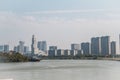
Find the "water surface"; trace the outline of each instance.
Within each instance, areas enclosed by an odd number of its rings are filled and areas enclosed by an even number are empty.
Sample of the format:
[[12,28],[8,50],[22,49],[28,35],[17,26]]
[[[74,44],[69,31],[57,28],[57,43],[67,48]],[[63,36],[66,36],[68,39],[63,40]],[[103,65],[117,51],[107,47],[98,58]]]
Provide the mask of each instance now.
[[0,79],[4,79],[8,78],[15,80],[120,80],[120,62],[118,61],[111,61],[93,60],[42,60],[41,62],[37,62],[19,63],[0,63]]

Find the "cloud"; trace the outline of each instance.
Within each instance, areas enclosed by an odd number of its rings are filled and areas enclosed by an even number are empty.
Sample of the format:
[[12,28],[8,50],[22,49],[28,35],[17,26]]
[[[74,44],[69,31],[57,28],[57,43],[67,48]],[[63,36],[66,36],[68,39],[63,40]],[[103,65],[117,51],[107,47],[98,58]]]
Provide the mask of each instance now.
[[[64,48],[68,48],[71,42],[77,42],[79,43],[83,41],[90,41],[90,38],[96,36],[106,35],[119,34],[120,19],[112,19],[96,18],[98,19],[92,18],[84,18],[74,17],[71,19],[57,16],[51,17],[47,17],[45,16],[41,17],[33,15],[26,15],[22,14],[22,15],[14,13],[4,12],[6,13],[1,12],[3,13],[0,13],[0,36],[2,40],[1,41],[1,42],[5,42],[7,40],[11,40],[14,44],[18,44],[14,42],[20,40],[22,40],[26,41],[26,42],[30,44],[31,44],[31,35],[34,34],[36,35],[38,40],[47,40],[49,45],[50,44],[61,46],[59,47]],[[10,36],[11,38],[7,37]],[[12,41],[13,39],[14,41]]]
[[100,12],[105,10],[103,9],[90,9],[86,10],[55,10],[47,11],[43,11],[29,12],[25,12],[25,14],[64,14],[67,13],[65,14],[72,13],[82,13],[86,12],[84,13],[89,12]]
[[92,13],[90,12],[94,13],[98,12],[102,13],[100,12],[105,13],[110,12],[108,13],[116,12],[116,13],[120,12],[120,9],[83,9],[81,10],[55,10],[41,11],[27,12],[23,13],[25,14],[29,14],[33,15],[38,14],[65,14],[78,13]]

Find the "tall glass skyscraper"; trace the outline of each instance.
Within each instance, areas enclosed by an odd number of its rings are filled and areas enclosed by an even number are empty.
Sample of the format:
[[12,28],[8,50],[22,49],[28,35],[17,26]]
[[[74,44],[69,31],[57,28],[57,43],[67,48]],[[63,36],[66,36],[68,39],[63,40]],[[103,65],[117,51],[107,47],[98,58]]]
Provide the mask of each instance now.
[[101,51],[101,42],[100,37],[95,37],[91,39],[91,54],[94,55],[100,55]]
[[47,42],[45,41],[38,41],[37,48],[38,46],[38,49],[44,52],[47,52]]
[[32,38],[31,51],[32,56],[33,55],[38,54],[37,42],[35,36],[33,34]]
[[101,53],[104,57],[105,56],[110,54],[110,37],[108,36],[105,36],[101,37]]
[[116,55],[116,43],[117,42],[113,41],[111,43],[111,55]]
[[81,43],[81,50],[83,51],[83,55],[89,55],[90,53],[90,43],[88,42],[84,43]]

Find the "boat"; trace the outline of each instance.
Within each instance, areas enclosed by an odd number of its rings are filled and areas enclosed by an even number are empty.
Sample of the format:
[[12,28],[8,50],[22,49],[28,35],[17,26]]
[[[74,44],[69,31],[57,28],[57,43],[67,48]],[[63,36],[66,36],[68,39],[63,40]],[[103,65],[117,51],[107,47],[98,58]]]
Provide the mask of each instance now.
[[32,62],[39,62],[43,59],[41,59],[36,56],[32,56],[34,57],[31,57],[29,61]]

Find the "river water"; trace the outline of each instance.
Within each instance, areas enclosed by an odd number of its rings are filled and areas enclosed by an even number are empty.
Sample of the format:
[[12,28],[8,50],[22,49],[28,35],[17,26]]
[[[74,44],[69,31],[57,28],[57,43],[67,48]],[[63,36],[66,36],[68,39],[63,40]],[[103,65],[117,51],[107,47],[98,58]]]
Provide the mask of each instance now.
[[0,80],[4,79],[13,80],[120,80],[120,62],[118,61],[111,61],[93,60],[43,60],[40,62],[36,62],[18,63],[0,63]]

